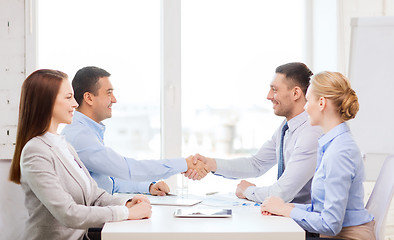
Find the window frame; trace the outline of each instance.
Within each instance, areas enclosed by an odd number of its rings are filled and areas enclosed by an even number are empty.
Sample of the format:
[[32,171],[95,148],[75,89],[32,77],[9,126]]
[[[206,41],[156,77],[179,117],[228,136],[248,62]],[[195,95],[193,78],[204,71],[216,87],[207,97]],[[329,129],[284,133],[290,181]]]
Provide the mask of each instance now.
[[[176,158],[181,156],[182,150],[181,99],[181,0],[160,0],[161,8],[160,24],[161,28],[161,75],[160,80],[161,84],[160,88],[161,96],[160,110],[161,118],[161,158]],[[39,14],[37,10],[37,0],[25,0],[25,32],[26,36],[25,45],[26,76],[36,69],[38,63],[37,58],[39,50],[37,42],[38,36],[37,15]],[[307,55],[306,60],[311,67],[313,60],[313,47],[307,47],[308,44],[313,46],[312,32],[313,26],[306,20],[306,38],[308,43],[305,47],[304,50]],[[187,179],[178,174],[166,180],[172,189],[187,188]],[[312,0],[305,0],[306,15],[306,19],[310,21],[313,10],[312,9]]]

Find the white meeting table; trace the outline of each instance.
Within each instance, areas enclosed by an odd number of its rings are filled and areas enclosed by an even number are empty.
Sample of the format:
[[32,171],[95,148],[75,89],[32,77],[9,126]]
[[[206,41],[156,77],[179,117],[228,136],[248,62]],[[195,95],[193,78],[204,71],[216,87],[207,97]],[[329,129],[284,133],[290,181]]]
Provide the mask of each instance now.
[[208,239],[213,240],[220,239],[231,240],[240,239],[244,240],[253,239],[265,239],[280,240],[284,239],[301,240],[305,240],[305,231],[290,218],[274,216],[265,216],[261,214],[259,207],[251,206],[213,207],[216,208],[232,208],[232,218],[178,218],[174,217],[174,211],[178,208],[214,208],[205,206],[203,202],[192,207],[170,206],[152,205],[152,218],[141,220],[132,220],[117,222],[109,222],[105,224],[102,233],[102,240],[111,240],[136,239],[141,240],[150,239],[155,240],[164,239],[178,240]]

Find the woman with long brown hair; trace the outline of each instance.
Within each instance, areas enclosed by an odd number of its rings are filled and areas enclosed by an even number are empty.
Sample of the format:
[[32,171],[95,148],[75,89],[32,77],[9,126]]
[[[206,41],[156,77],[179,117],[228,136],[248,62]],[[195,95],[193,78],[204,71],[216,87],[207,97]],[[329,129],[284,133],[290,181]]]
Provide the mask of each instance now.
[[151,214],[151,207],[148,199],[142,195],[138,195],[128,201],[119,197],[115,197],[98,188],[96,183],[91,177],[73,148],[65,140],[63,136],[57,134],[57,129],[60,123],[71,124],[74,109],[78,106],[73,96],[73,91],[65,73],[59,71],[43,69],[34,72],[23,82],[21,94],[16,144],[15,151],[11,166],[9,180],[21,185],[26,196],[25,204],[29,214],[23,239],[82,239],[86,233],[88,228],[98,228],[108,221],[118,221],[128,219],[150,218]]

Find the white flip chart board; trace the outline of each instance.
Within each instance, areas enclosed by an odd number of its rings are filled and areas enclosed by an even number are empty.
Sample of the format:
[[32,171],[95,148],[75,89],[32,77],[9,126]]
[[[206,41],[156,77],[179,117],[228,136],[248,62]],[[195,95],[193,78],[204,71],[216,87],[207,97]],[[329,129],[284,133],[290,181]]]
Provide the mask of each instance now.
[[363,153],[389,153],[394,154],[394,17],[366,17],[352,19],[352,30],[350,56],[349,71],[349,78],[354,89],[359,97],[360,109],[355,119],[350,122],[350,126],[353,134],[360,148]]

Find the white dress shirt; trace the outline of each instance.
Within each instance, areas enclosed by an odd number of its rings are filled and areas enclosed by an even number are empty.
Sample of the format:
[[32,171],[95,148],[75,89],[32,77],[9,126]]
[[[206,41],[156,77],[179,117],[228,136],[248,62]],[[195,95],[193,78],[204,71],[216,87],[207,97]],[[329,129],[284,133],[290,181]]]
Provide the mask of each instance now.
[[75,170],[77,171],[84,181],[83,184],[85,184],[87,188],[88,193],[90,196],[91,190],[90,185],[90,181],[88,177],[83,170],[76,161],[72,155],[68,148],[68,146],[64,136],[63,135],[59,135],[48,132],[44,133],[49,139],[53,145],[58,147],[63,155],[67,161],[69,161]]
[[[263,202],[268,196],[280,196],[285,202],[306,203],[310,203],[310,196],[311,180],[315,171],[316,165],[316,157],[318,145],[318,139],[322,132],[320,127],[313,127],[309,124],[307,112],[303,112],[288,121],[289,128],[286,132],[284,139],[284,165],[285,169],[283,174],[272,186],[256,187],[252,186],[247,188],[244,194],[246,198],[258,202]],[[279,157],[279,150],[281,134],[281,130],[286,121],[283,122],[274,134],[271,139],[266,142],[255,155],[245,158],[240,158],[228,160],[220,159],[216,159],[217,167],[215,174],[223,176],[227,178],[253,178],[261,176],[276,164],[278,163]]]

